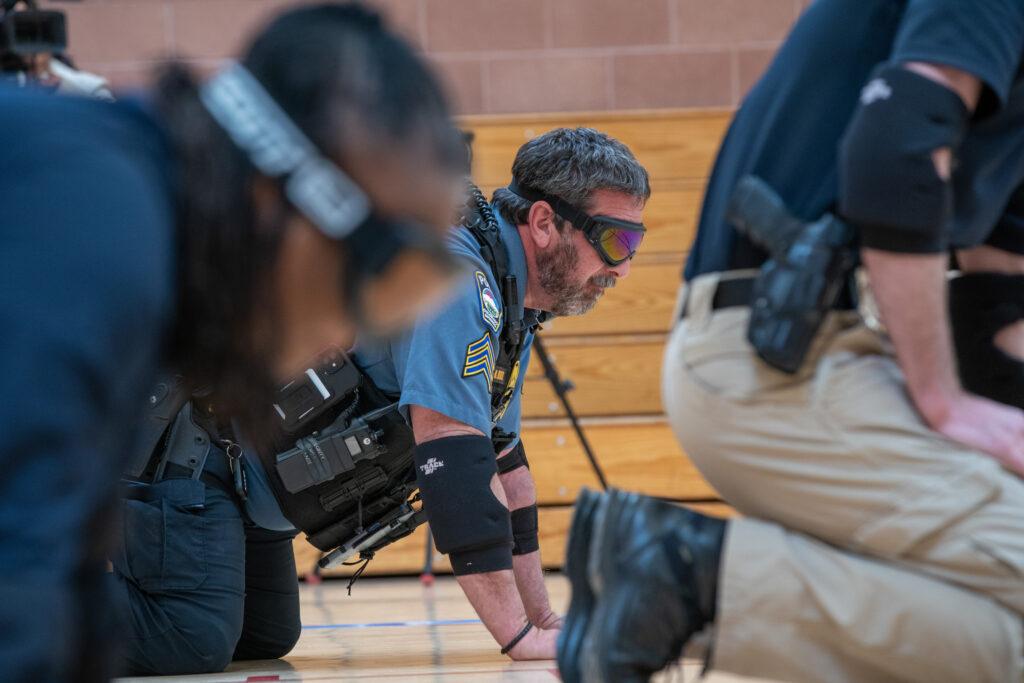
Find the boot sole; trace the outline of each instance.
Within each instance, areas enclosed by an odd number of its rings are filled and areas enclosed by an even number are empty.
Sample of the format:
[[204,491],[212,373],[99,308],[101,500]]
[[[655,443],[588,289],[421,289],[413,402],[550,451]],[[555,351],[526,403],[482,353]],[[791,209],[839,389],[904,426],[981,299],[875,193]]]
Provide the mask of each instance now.
[[[652,674],[645,674],[637,670],[636,664],[632,662],[618,663],[605,655],[610,651],[604,644],[614,645],[618,636],[617,632],[607,630],[610,625],[622,623],[622,614],[633,608],[640,599],[639,592],[634,590],[614,592],[601,602],[594,614],[594,625],[589,634],[588,643],[584,646],[590,651],[580,663],[581,670],[585,671],[587,683],[649,683]],[[595,656],[594,649],[599,649],[601,656]]]
[[627,536],[635,515],[641,512],[641,507],[636,504],[642,496],[617,490],[609,493],[600,525],[594,524],[594,538],[591,544],[588,566],[591,585],[609,588],[601,591],[601,604],[597,606],[592,615],[594,626],[586,635],[577,656],[578,667],[588,683],[638,683],[650,681],[650,676],[638,673],[632,665],[621,666],[604,656],[613,649],[604,646],[615,642],[616,634],[605,630],[612,624],[620,623],[622,619],[617,616],[636,602],[635,591],[622,590],[619,579],[622,559],[618,552],[605,552],[604,548],[615,544],[617,539]]
[[571,585],[571,600],[563,627],[559,635],[557,647],[557,662],[563,683],[582,683],[582,677],[579,667],[579,654],[590,620],[596,597],[589,582],[587,567],[595,515],[602,501],[602,494],[584,488],[577,500],[569,534],[565,570]]

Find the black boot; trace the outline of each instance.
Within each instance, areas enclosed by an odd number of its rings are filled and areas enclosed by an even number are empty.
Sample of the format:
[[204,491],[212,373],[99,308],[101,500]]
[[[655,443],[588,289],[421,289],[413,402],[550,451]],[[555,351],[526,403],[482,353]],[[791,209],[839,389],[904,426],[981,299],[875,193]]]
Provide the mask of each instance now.
[[590,585],[597,596],[578,660],[583,679],[590,683],[624,683],[648,681],[650,676],[678,659],[686,642],[714,619],[719,568],[726,522],[653,499],[617,491],[609,493],[598,524],[594,524],[588,568]]
[[557,651],[557,660],[563,683],[582,683],[582,677],[579,667],[579,654],[594,605],[595,596],[588,581],[588,565],[594,521],[607,498],[600,493],[584,488],[576,500],[566,551],[565,572],[571,584],[571,600],[564,624],[559,635]]

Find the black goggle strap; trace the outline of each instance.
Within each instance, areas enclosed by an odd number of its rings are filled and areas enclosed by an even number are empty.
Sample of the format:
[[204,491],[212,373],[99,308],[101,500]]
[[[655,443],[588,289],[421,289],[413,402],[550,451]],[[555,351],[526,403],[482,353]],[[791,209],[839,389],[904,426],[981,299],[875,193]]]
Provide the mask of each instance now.
[[589,241],[610,265],[617,265],[628,258],[614,259],[606,252],[601,244],[602,234],[609,229],[617,229],[645,233],[647,228],[642,224],[625,221],[602,216],[594,217],[570,204],[559,197],[542,192],[532,187],[520,185],[513,179],[507,188],[514,194],[530,202],[544,201],[551,205],[555,213],[583,232]]
[[551,205],[554,212],[562,218],[569,221],[573,226],[589,235],[591,229],[595,221],[591,216],[560,198],[543,192],[532,187],[519,185],[514,178],[508,186],[510,191],[523,199],[533,202],[544,201]]
[[257,169],[266,176],[280,180],[288,200],[320,230],[332,239],[344,239],[367,219],[371,211],[370,201],[359,187],[333,163],[322,156],[308,139],[247,69],[240,64],[232,62],[200,88],[200,97],[205,107]]

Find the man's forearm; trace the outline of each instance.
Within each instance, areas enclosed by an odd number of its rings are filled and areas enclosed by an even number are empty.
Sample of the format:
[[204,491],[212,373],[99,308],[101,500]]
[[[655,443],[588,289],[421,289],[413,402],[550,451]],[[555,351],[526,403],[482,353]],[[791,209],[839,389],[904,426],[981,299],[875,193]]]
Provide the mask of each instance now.
[[520,632],[527,622],[527,617],[512,570],[504,570],[495,572],[490,572],[457,576],[457,581],[482,621],[497,643],[503,646],[509,642]]
[[[557,625],[558,617],[551,611],[549,597],[544,583],[543,572],[539,550],[514,556],[513,561],[514,576],[521,598],[531,622],[546,629]],[[499,477],[507,498],[510,510],[522,509],[536,504],[536,490],[531,471],[526,467],[519,467]]]
[[543,628],[559,628],[561,621],[559,615],[551,610],[549,597],[544,581],[542,564],[539,550],[534,552],[513,556],[513,571],[516,584],[528,616],[531,622]]
[[903,254],[864,248],[862,255],[882,317],[891,337],[914,404],[931,426],[944,420],[951,398],[961,391],[954,359],[946,303],[946,272],[947,256],[943,254]]

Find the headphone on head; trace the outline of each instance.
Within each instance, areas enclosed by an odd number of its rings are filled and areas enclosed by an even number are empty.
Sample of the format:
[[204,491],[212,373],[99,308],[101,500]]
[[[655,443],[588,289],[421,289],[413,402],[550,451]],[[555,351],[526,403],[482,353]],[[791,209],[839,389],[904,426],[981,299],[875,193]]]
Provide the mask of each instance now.
[[[288,202],[324,235],[345,245],[347,254],[343,287],[347,305],[360,326],[375,334],[390,334],[411,323],[423,305],[446,289],[462,270],[437,231],[413,222],[387,219],[376,214],[369,198],[351,178],[321,153],[245,67],[235,61],[203,85],[199,95],[205,108],[259,172],[278,182]],[[420,296],[411,296],[413,288]]]

